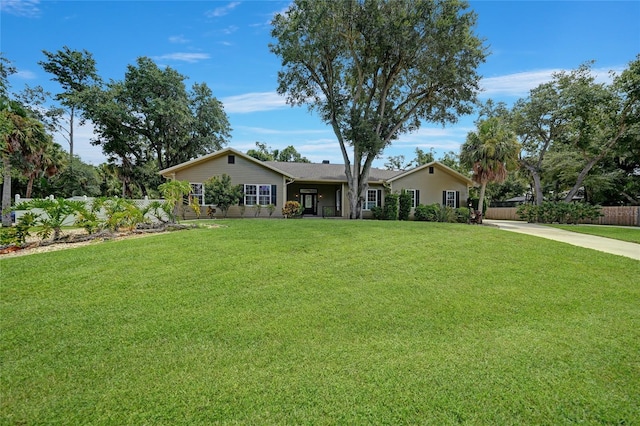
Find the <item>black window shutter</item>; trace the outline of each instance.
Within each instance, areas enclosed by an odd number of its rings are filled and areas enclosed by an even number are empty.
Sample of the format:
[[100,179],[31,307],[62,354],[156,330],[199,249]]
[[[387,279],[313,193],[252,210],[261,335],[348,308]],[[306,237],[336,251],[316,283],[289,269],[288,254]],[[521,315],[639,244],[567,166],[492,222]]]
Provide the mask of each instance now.
[[276,205],[277,205],[277,185],[271,185],[271,204]]
[[460,205],[460,191],[456,191],[455,198],[456,196],[455,203],[456,203],[455,207],[458,208]]
[[447,192],[446,190],[442,192],[442,205],[445,206],[446,206],[446,196]]
[[246,185],[243,185],[242,193],[238,202],[238,205],[244,205],[244,195],[246,191]]
[[419,190],[415,190],[415,204],[417,207],[420,203],[420,192]]
[[377,206],[380,207],[382,206],[382,199],[381,194],[382,196],[382,190],[377,189]]

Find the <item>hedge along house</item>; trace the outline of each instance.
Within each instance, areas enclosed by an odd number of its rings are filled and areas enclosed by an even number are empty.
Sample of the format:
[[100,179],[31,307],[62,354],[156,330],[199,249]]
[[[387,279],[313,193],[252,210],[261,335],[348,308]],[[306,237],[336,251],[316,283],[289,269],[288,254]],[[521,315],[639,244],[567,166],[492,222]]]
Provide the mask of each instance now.
[[[202,216],[206,215],[204,182],[214,176],[229,175],[233,185],[243,185],[243,195],[240,205],[244,205],[245,216],[254,216],[256,204],[262,206],[260,216],[268,216],[266,205],[275,204],[274,217],[282,217],[282,208],[286,201],[296,201],[302,204],[304,217],[349,217],[348,188],[344,165],[324,163],[263,162],[231,148],[227,148],[163,170],[159,172],[165,178],[191,182],[192,195],[200,201]],[[412,209],[419,204],[431,204],[436,203],[457,208],[465,205],[473,182],[465,176],[437,162],[433,162],[407,171],[395,171],[372,168],[369,179],[369,187],[363,209],[363,217],[372,218],[371,207],[383,206],[385,191],[400,192],[403,188],[412,194]],[[243,214],[241,206],[232,206],[228,212],[228,217],[239,217]],[[193,212],[188,212],[187,217],[195,217]]]

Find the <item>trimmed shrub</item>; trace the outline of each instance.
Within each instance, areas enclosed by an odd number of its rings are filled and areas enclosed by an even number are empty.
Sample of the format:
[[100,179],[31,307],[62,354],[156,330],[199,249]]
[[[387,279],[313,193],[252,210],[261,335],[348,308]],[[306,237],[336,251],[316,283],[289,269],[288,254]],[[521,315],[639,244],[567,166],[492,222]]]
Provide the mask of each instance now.
[[425,205],[421,204],[415,208],[414,216],[415,220],[422,221],[437,222],[439,218],[440,210],[440,204]]
[[583,203],[547,202],[543,202],[540,206],[528,204],[519,206],[516,213],[522,219],[532,223],[538,222],[543,223],[564,223],[575,224],[585,220],[597,220],[601,215],[601,207]]
[[410,193],[403,188],[399,196],[399,207],[398,216],[399,220],[409,220],[409,217],[411,209],[412,198]]
[[383,209],[382,218],[385,220],[398,220],[398,210],[399,194],[387,194],[385,197],[385,203]]
[[375,206],[370,209],[370,210],[374,219],[378,220],[382,220],[384,219],[384,215],[383,210],[381,207]]

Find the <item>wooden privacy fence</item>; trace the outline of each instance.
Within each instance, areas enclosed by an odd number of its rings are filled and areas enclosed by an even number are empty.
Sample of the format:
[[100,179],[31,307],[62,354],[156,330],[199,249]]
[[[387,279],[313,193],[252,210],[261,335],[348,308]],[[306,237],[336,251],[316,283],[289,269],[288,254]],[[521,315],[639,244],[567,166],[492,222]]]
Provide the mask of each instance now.
[[[618,207],[601,207],[602,216],[596,221],[584,221],[584,223],[589,223],[605,225],[640,226],[640,206],[622,206]],[[496,207],[491,207],[486,210],[485,219],[506,220],[522,220],[516,213],[517,207],[508,207],[504,208]]]

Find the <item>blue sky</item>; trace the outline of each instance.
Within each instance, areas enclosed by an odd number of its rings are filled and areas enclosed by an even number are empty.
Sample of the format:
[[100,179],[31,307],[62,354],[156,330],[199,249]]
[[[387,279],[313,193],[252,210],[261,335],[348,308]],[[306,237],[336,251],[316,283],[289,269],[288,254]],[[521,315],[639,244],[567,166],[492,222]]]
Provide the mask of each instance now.
[[[105,79],[122,80],[127,66],[141,56],[151,57],[160,65],[170,66],[189,78],[186,85],[205,82],[224,105],[233,129],[230,146],[245,152],[260,141],[273,148],[283,148],[292,144],[303,155],[315,162],[344,163],[332,129],[304,107],[292,108],[276,93],[279,59],[269,52],[270,22],[274,14],[287,8],[289,1],[133,1],[1,0],[0,28],[0,50],[19,70],[10,79],[13,91],[21,91],[25,85],[41,85],[53,93],[59,92],[59,87],[37,63],[45,58],[41,50],[56,51],[66,45],[75,50],[85,49],[93,54],[100,75]],[[607,79],[608,70],[621,71],[640,53],[640,1],[471,1],[470,6],[478,15],[477,35],[485,39],[491,53],[478,71],[483,77],[481,98],[512,103],[542,82],[548,81],[553,72],[574,69],[586,61],[595,60],[594,68],[603,79]],[[457,124],[442,126],[426,123],[417,132],[401,136],[373,165],[382,167],[388,155],[404,155],[407,160],[413,159],[416,146],[424,150],[435,149],[437,157],[450,150],[458,152],[476,116],[461,117]],[[88,125],[76,130],[75,152],[86,162],[98,165],[105,160],[100,148],[88,144],[93,132]],[[63,147],[69,148],[62,138],[56,138]]]

